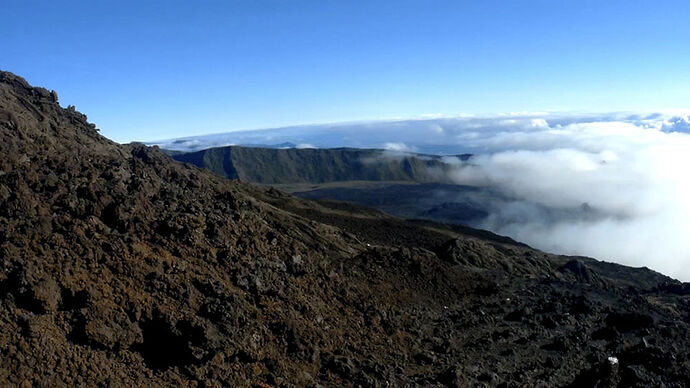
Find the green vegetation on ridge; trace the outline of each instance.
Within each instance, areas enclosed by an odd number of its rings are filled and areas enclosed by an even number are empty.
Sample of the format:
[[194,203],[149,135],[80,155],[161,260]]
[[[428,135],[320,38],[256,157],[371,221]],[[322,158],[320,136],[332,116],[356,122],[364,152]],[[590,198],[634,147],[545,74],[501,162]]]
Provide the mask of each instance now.
[[444,171],[450,167],[437,156],[391,153],[376,149],[358,149],[348,148],[326,149],[286,149],[252,148],[237,146],[228,146],[189,153],[173,154],[173,159],[206,168],[223,177],[264,184],[297,183],[321,183],[339,181],[406,181],[423,183],[443,181]]

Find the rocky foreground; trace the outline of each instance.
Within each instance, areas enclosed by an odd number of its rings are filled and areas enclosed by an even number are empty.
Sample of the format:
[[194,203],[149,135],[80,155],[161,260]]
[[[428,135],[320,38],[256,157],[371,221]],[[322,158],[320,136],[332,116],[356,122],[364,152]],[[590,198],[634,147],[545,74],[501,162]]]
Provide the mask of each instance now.
[[21,78],[2,71],[0,83],[0,386],[271,386],[507,386],[690,386],[689,344],[690,287],[647,269],[636,269],[589,259],[549,255],[491,233],[453,226],[396,219],[379,212],[337,203],[303,201],[277,191],[227,180],[192,166],[177,163],[157,149],[138,145],[119,145],[102,137],[81,112],[58,106],[56,93],[30,86]]

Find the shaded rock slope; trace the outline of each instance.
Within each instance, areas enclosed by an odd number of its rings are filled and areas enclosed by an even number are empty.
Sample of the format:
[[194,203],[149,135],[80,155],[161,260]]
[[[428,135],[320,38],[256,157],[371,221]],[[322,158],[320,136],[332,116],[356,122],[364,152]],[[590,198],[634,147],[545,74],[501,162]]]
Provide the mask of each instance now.
[[0,81],[0,386],[95,386],[255,386],[260,387],[377,386],[682,386],[690,384],[688,286],[651,271],[598,262],[592,259],[552,256],[488,232],[428,222],[411,222],[342,203],[312,203],[275,191],[228,180],[191,166],[177,163],[157,149],[136,145],[119,145],[100,136],[82,113],[58,106],[56,94],[31,86],[17,76],[1,72]]

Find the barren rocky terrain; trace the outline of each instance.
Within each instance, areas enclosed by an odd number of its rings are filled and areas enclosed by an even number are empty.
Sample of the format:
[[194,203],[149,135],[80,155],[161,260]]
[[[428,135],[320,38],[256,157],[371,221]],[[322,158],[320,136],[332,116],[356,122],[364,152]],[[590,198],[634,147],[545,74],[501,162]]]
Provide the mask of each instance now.
[[120,145],[106,139],[73,107],[61,108],[55,92],[33,87],[12,73],[0,73],[0,385],[28,387],[83,386],[197,386],[315,387],[320,386],[483,386],[690,386],[689,336],[690,286],[644,268],[631,268],[584,258],[549,255],[504,237],[464,227],[401,219],[341,202],[309,202],[275,190],[226,179],[195,167],[176,162],[159,150],[135,144]]

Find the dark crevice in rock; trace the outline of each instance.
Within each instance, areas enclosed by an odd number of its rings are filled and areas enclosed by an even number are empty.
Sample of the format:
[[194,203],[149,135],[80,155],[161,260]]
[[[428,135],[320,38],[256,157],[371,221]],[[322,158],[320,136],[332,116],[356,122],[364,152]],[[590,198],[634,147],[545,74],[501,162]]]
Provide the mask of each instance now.
[[76,310],[81,309],[87,307],[88,299],[88,292],[85,290],[74,291],[66,288],[61,288],[61,302],[58,310],[65,311]]
[[139,344],[134,345],[131,349],[141,354],[147,367],[157,371],[161,371],[171,367],[191,365],[199,363],[199,360],[194,356],[190,347],[190,340],[195,340],[194,336],[184,335],[180,333],[168,322],[162,318],[156,318],[140,323],[143,336],[143,342]]
[[67,336],[67,340],[75,344],[82,345],[90,345],[90,342],[86,334],[86,322],[85,318],[81,315],[74,315],[71,322],[72,327],[70,331]]
[[31,289],[22,283],[21,278],[21,271],[16,270],[11,272],[5,280],[0,281],[0,295],[11,295],[17,307],[31,312],[37,314],[44,314],[46,311],[44,304],[39,300],[35,296]]

